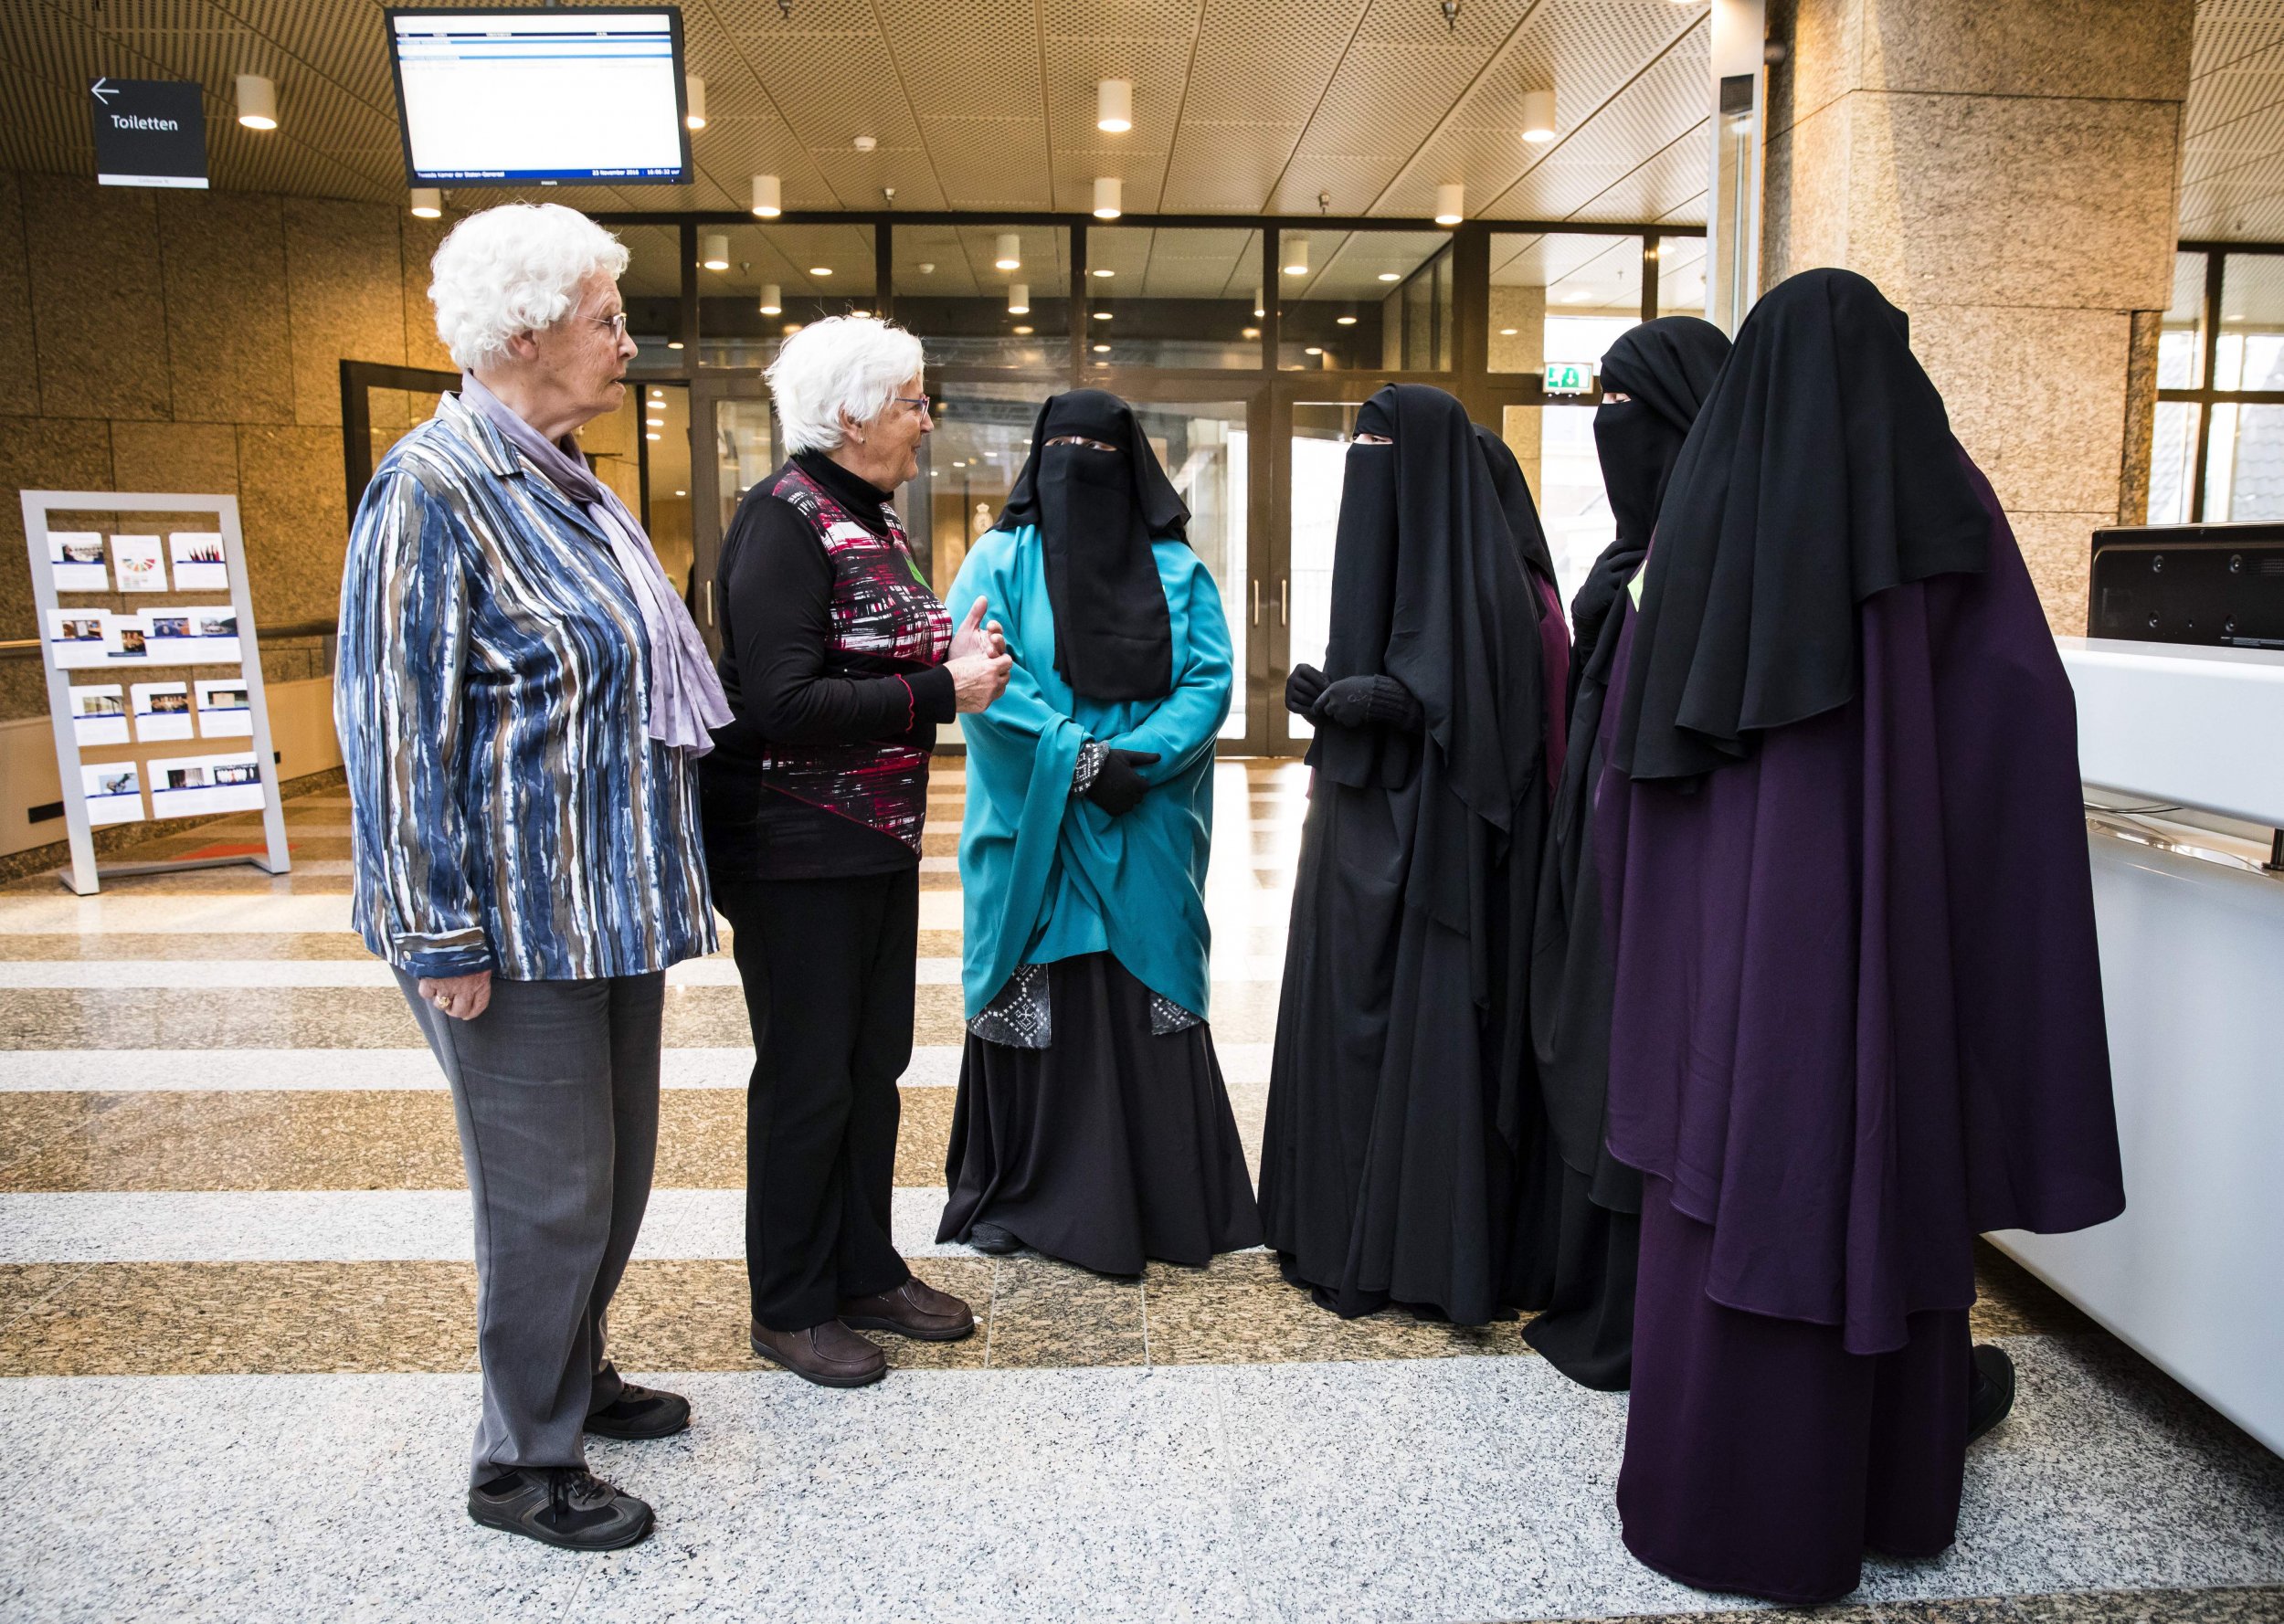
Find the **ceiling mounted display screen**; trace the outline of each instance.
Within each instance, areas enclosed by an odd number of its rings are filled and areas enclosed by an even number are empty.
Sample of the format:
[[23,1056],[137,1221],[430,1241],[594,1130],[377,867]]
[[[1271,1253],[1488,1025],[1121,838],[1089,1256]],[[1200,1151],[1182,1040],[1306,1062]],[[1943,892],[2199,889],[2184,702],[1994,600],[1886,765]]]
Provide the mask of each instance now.
[[416,186],[537,185],[587,183],[676,185],[689,179],[690,159],[684,118],[682,17],[674,6],[539,10],[459,9],[386,11],[409,184]]

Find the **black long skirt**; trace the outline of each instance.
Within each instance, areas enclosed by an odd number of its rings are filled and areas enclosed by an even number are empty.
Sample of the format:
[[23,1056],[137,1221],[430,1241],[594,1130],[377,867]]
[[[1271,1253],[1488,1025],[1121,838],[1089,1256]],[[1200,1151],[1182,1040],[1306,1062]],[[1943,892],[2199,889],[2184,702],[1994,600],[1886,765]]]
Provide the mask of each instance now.
[[937,1239],[965,1242],[978,1219],[999,1225],[1037,1251],[1107,1274],[1139,1274],[1148,1260],[1201,1266],[1216,1254],[1259,1245],[1262,1225],[1232,1113],[1207,1024],[1158,1037],[1151,1033],[1148,990],[1106,952],[1052,963],[1052,1046],[1027,1050],[968,1037],[947,1156],[948,1202]]

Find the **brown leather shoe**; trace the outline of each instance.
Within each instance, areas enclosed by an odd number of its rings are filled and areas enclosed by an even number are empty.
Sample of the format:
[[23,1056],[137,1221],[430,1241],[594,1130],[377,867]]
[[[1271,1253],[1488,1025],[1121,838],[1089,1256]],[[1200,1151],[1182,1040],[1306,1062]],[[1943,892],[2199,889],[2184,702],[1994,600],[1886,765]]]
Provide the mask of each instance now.
[[971,1335],[976,1325],[970,1307],[962,1300],[933,1288],[915,1275],[893,1291],[840,1302],[841,1322],[853,1328],[887,1331],[922,1341],[953,1341]]
[[886,1360],[880,1348],[837,1319],[797,1332],[777,1332],[753,1322],[750,1339],[754,1353],[813,1383],[832,1387],[855,1387],[876,1382],[886,1373]]

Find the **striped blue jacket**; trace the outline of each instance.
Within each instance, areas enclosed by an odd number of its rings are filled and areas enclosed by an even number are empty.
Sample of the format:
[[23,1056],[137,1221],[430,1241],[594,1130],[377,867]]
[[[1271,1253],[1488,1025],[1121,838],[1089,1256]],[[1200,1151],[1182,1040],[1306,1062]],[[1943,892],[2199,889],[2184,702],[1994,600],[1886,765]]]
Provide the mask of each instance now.
[[449,976],[487,968],[512,980],[591,978],[647,973],[714,950],[716,939],[699,836],[694,765],[648,736],[648,649],[640,611],[598,530],[489,424],[448,394],[435,415],[388,450],[358,506],[345,560],[334,707],[353,808],[354,924],[373,952],[415,975]]

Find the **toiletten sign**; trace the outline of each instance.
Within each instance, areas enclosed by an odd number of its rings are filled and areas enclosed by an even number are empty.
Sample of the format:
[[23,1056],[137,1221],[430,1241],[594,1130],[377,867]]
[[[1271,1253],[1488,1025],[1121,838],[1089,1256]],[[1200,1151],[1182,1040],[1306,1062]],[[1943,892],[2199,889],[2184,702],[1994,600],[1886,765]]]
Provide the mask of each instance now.
[[99,184],[109,185],[206,189],[208,185],[201,92],[197,83],[99,78],[88,86]]

